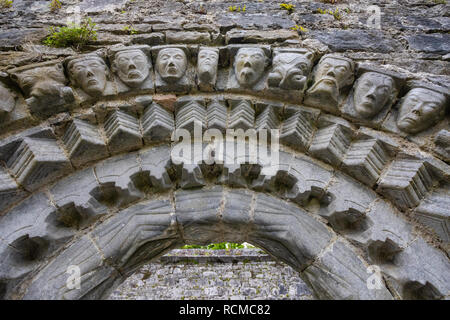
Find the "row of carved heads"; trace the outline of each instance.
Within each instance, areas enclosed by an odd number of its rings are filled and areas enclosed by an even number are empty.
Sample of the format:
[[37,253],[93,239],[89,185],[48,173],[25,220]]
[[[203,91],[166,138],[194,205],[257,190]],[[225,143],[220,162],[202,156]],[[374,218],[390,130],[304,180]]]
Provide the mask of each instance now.
[[[372,66],[361,65],[357,67],[351,59],[339,55],[331,54],[323,56],[314,68],[315,53],[302,48],[282,48],[274,49],[272,62],[270,46],[231,46],[227,48],[200,47],[198,51],[195,78],[200,89],[213,89],[218,79],[220,61],[230,59],[232,67],[228,73],[227,88],[231,89],[236,88],[254,90],[286,90],[293,92],[305,93],[304,104],[335,112],[339,111],[353,118],[377,121],[383,118],[397,99],[406,84],[406,77],[399,73]],[[114,94],[116,88],[120,92],[136,89],[149,89],[167,87],[169,91],[184,88],[190,84],[189,63],[190,52],[186,46],[162,46],[152,48],[146,45],[111,47],[107,53],[111,68],[109,68],[104,56],[98,52],[79,55],[66,58],[63,64],[59,62],[49,62],[12,69],[9,73],[11,78],[20,86],[26,97],[31,110],[50,113],[59,107],[74,101],[74,93],[68,83],[65,73],[66,71],[71,85],[79,95],[89,97]],[[408,85],[409,91],[401,101],[398,109],[397,128],[407,133],[413,134],[423,131],[437,123],[444,115],[449,104],[449,94],[448,89],[417,82]],[[15,97],[13,93],[0,83],[0,117],[11,111]],[[155,62],[155,81],[153,77],[152,54]]]

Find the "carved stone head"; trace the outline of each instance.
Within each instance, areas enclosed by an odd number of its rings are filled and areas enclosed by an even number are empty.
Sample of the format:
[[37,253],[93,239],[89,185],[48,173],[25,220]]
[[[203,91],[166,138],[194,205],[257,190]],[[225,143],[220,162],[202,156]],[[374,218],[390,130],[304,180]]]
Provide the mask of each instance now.
[[0,118],[7,114],[13,110],[15,106],[15,99],[16,97],[14,93],[7,88],[0,82]]
[[238,82],[241,86],[248,87],[252,86],[258,82],[262,77],[265,69],[268,63],[267,57],[263,49],[259,48],[252,48],[240,48],[237,52],[234,61],[234,70],[236,78]]
[[112,62],[111,66],[112,70],[126,86],[134,88],[141,86],[149,76],[152,65],[148,56],[149,46],[145,53],[143,50],[146,46],[136,46],[132,47],[125,47],[119,50],[116,50],[111,60]]
[[164,81],[171,83],[177,82],[179,80],[183,77],[187,70],[188,61],[185,53],[182,49],[178,48],[162,48],[158,53],[156,64],[156,68],[159,74]]
[[82,89],[86,93],[91,96],[98,96],[104,93],[108,82],[110,78],[110,72],[104,60],[96,54],[89,54],[76,57],[68,58],[67,67],[70,79],[73,85]]
[[219,52],[217,48],[211,48],[201,47],[198,54],[197,69],[198,79],[200,84],[205,84],[214,85],[216,81],[217,75],[217,70],[219,58]]
[[314,84],[308,91],[309,94],[321,97],[322,100],[332,100],[327,104],[338,104],[342,89],[352,84],[354,80],[354,62],[347,58],[334,55],[325,55],[319,62],[314,75]]
[[306,52],[302,53],[298,52],[285,52],[281,51],[276,53],[272,63],[273,65],[272,69],[268,77],[268,83],[270,87],[278,87],[287,90],[304,90],[307,81],[307,77],[311,71],[313,55],[313,52]]
[[420,132],[429,128],[441,120],[444,116],[448,102],[448,98],[444,93],[439,90],[434,90],[428,87],[413,87],[407,94],[401,103],[397,120],[397,127],[404,132],[413,134]]
[[363,118],[371,118],[380,112],[386,105],[394,100],[398,92],[395,81],[391,76],[376,72],[365,72],[357,80],[354,86],[354,93],[353,97],[355,110],[358,115]]
[[50,62],[17,68],[10,71],[12,79],[17,82],[27,98],[27,103],[34,112],[49,114],[60,111],[57,109],[51,110],[53,107],[60,106],[73,101],[74,99],[72,89],[66,86],[67,80],[64,73],[64,69],[61,63]]

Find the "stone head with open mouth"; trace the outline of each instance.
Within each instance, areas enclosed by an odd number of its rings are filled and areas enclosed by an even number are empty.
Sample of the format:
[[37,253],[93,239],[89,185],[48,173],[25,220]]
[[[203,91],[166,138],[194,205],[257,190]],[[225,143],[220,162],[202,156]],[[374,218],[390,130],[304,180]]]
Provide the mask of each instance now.
[[149,56],[150,47],[146,46],[134,46],[130,47],[125,47],[113,51],[112,63],[111,66],[112,70],[119,78],[123,83],[129,87],[134,88],[140,87],[149,77],[152,66]]
[[260,81],[263,75],[264,71],[268,64],[268,59],[263,49],[257,48],[247,47],[249,48],[241,48],[237,51],[234,62],[234,69],[235,75],[237,80],[240,85],[246,87],[250,87],[254,85]]
[[156,64],[156,68],[159,74],[163,80],[167,82],[172,83],[179,81],[185,74],[187,70],[188,61],[185,53],[182,49],[174,47],[175,48],[164,48],[159,51],[157,57]]

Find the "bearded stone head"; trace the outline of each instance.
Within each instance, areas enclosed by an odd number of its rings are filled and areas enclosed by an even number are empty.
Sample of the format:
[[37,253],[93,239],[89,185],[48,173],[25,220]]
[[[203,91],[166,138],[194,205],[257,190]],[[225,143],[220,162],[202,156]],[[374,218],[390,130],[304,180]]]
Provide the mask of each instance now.
[[237,80],[240,85],[246,87],[250,87],[256,84],[262,78],[264,71],[268,64],[268,60],[266,55],[263,49],[259,48],[240,48],[237,52],[234,61],[234,69],[235,75]]
[[401,103],[397,120],[397,127],[404,132],[413,134],[418,133],[427,129],[434,125],[443,118],[448,107],[448,97],[440,90],[436,90],[426,87],[415,87],[408,92]]
[[314,75],[314,85],[307,91],[313,95],[318,95],[327,96],[337,102],[342,89],[352,84],[354,80],[354,62],[347,58],[334,55],[325,55],[319,62]]
[[157,71],[163,80],[167,82],[172,83],[176,82],[183,77],[187,70],[188,63],[187,58],[185,53],[182,49],[178,48],[162,48],[158,53],[156,63],[156,67]]

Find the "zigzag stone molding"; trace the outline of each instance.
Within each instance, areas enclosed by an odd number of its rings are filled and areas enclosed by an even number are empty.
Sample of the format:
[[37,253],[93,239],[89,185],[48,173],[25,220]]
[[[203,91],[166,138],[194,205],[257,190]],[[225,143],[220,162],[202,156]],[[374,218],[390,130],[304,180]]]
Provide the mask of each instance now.
[[[150,257],[156,257],[173,248],[186,243],[205,244],[215,240],[226,241],[247,241],[261,247],[298,270],[320,298],[386,299],[399,298],[439,298],[448,297],[449,288],[446,279],[450,265],[445,253],[427,243],[420,234],[418,225],[411,222],[389,203],[374,192],[351,178],[324,164],[320,165],[310,157],[289,152],[281,152],[279,171],[270,173],[263,167],[258,170],[245,170],[246,166],[213,170],[204,165],[175,167],[171,164],[170,145],[161,145],[140,151],[112,157],[89,168],[81,170],[38,192],[7,212],[0,220],[2,239],[2,265],[0,277],[6,298],[52,298],[63,299],[103,297]],[[81,265],[84,286],[82,290],[67,290],[65,274],[68,264]],[[380,266],[387,287],[377,290],[368,290],[366,284],[367,266],[375,264]],[[239,182],[244,189],[234,189]],[[421,261],[420,256],[427,256],[426,262]]]
[[[8,70],[7,77],[0,77],[0,162],[0,242],[1,246],[0,293],[4,298],[92,298],[103,297],[150,256],[154,257],[185,243],[206,243],[216,240],[247,241],[261,247],[298,270],[320,298],[449,298],[449,288],[445,278],[449,271],[448,253],[450,219],[446,204],[450,177],[448,143],[449,90],[391,66],[379,67],[355,63],[346,57],[334,54],[322,55],[310,48],[279,48],[266,45],[231,45],[224,47],[202,47],[194,45],[141,46],[115,46],[67,58]],[[194,124],[200,124],[203,129],[279,129],[282,148],[279,168],[275,175],[262,164],[175,164],[170,160],[171,136],[175,129],[194,130]],[[63,284],[65,262],[70,257],[75,262],[79,260],[88,286],[79,292],[67,292]],[[368,291],[365,281],[367,265],[380,265],[385,285],[378,291]]]

